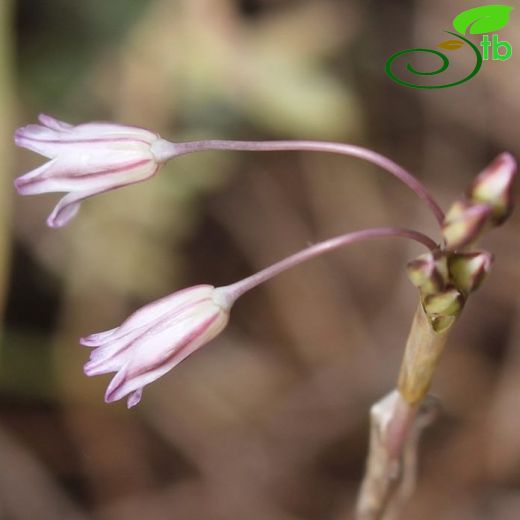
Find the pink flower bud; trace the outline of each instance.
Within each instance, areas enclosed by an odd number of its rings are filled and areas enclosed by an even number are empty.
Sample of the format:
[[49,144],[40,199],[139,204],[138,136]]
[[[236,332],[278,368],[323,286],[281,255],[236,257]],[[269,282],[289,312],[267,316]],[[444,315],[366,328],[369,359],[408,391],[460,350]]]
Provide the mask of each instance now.
[[453,281],[457,288],[466,294],[476,290],[490,271],[493,261],[493,255],[486,251],[470,251],[472,252],[456,253],[451,255],[449,261],[449,268]]
[[513,208],[514,197],[513,196],[513,186],[516,174],[517,167],[516,162],[512,155],[508,153],[502,153],[486,168],[478,175],[470,189],[468,195],[473,202],[480,203],[486,203],[491,206],[493,219],[496,225],[503,223],[509,216]]
[[121,325],[114,329],[89,336],[80,340],[83,345],[96,348],[92,352],[89,360],[83,368],[87,376],[116,372],[106,391],[105,402],[112,402],[128,396],[127,404],[129,408],[136,405],[141,399],[143,387],[162,376],[199,348],[210,341],[222,331],[228,322],[229,314],[234,298],[226,288],[215,288],[209,285],[198,285],[172,294],[146,306],[135,312]]
[[456,250],[467,246],[478,239],[480,235],[484,230],[486,224],[489,219],[492,209],[488,204],[477,204],[469,201],[457,200],[451,207],[447,213],[442,228],[442,234],[445,241],[447,250]]
[[119,187],[142,181],[154,175],[162,162],[161,151],[165,141],[156,134],[145,129],[108,123],[90,123],[73,126],[43,114],[39,116],[40,125],[29,125],[18,129],[15,133],[15,143],[19,146],[29,149],[49,158],[47,163],[15,180],[15,187],[21,195],[31,195],[52,192],[70,192],[61,199],[48,218],[47,223],[50,227],[60,227],[68,223],[76,214],[83,199]]
[[411,281],[416,287],[420,289],[422,294],[432,294],[444,290],[448,284],[449,278],[447,256],[444,252],[439,251],[435,251],[421,255],[407,264],[407,273]]

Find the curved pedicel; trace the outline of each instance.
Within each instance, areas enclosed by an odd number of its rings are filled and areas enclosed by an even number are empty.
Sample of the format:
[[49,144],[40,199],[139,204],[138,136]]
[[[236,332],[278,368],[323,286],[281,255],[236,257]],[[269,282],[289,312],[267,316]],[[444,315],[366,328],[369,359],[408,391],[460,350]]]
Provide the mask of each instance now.
[[476,63],[474,68],[467,76],[460,80],[446,84],[434,85],[425,85],[415,84],[401,79],[396,76],[392,69],[394,61],[403,55],[418,52],[424,52],[438,56],[442,61],[442,65],[435,70],[426,72],[416,70],[409,62],[406,67],[409,72],[419,76],[434,76],[440,74],[448,69],[450,63],[448,57],[441,52],[433,49],[421,48],[407,49],[394,54],[386,61],[385,69],[388,76],[395,82],[403,86],[420,89],[438,89],[452,87],[468,81],[478,73],[482,65],[483,59],[478,47],[472,42],[459,34],[448,31],[445,32],[467,43],[474,52],[476,59]]

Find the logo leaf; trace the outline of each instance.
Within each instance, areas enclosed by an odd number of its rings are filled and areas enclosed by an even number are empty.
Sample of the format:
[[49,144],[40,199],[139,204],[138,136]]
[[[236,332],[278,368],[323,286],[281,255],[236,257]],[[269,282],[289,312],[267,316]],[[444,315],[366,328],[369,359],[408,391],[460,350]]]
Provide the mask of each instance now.
[[445,40],[437,45],[437,47],[447,50],[451,51],[456,50],[460,48],[464,45],[464,42],[460,40]]
[[507,5],[486,5],[467,10],[460,13],[454,18],[453,23],[455,30],[462,34],[466,34],[469,29],[469,34],[482,34],[496,31],[504,27],[509,22],[510,13],[514,8]]

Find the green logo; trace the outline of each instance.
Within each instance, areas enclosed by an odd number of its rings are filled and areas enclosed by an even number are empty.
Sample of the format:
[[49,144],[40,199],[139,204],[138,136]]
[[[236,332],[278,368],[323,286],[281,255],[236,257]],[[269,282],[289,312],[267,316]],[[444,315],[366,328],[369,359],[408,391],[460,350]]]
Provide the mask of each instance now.
[[[402,56],[413,53],[426,53],[436,56],[441,60],[441,64],[435,71],[419,71],[408,62],[405,68],[411,73],[418,76],[435,76],[447,70],[450,64],[448,57],[440,51],[432,49],[422,48],[407,49],[394,54],[387,60],[385,68],[386,74],[395,82],[403,86],[420,89],[438,89],[452,87],[463,83],[474,77],[479,71],[484,60],[491,60],[506,61],[512,56],[512,45],[506,41],[500,41],[497,34],[493,34],[491,39],[489,33],[497,31],[507,25],[513,7],[505,5],[487,5],[470,9],[459,13],[453,20],[453,26],[456,32],[444,31],[457,39],[445,40],[436,46],[446,51],[453,51],[468,46],[472,51],[475,58],[475,65],[472,71],[463,79],[444,84],[428,85],[417,84],[401,79],[395,74],[393,67],[396,60]],[[483,35],[480,45],[482,53],[476,45],[466,37],[466,35]]]

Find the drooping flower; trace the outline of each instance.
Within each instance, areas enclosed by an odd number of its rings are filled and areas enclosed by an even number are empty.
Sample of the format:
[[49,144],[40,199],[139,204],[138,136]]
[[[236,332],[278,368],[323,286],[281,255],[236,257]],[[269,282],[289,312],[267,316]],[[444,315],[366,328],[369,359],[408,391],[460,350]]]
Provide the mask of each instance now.
[[127,404],[129,408],[135,406],[141,399],[143,387],[162,376],[199,348],[210,341],[222,331],[228,322],[229,311],[235,299],[226,288],[216,288],[210,285],[198,285],[172,294],[146,306],[135,312],[121,325],[114,329],[91,335],[80,340],[81,344],[95,348],[83,369],[87,376],[116,372],[105,393],[105,401],[109,403],[128,396]]
[[31,195],[52,192],[70,192],[60,200],[47,220],[49,227],[60,227],[68,223],[75,215],[79,209],[81,201],[90,196],[147,179],[155,174],[164,158],[161,153],[162,148],[166,142],[157,134],[141,128],[101,122],[89,123],[73,126],[55,119],[42,113],[39,117],[40,124],[27,125],[15,131],[15,143],[19,146],[29,149],[49,158],[47,163],[15,180],[15,186],[20,195]]
[[338,236],[312,245],[261,270],[254,274],[227,286],[216,288],[210,285],[199,285],[177,292],[144,307],[134,313],[119,327],[80,339],[82,345],[95,348],[83,369],[87,376],[116,372],[106,391],[105,402],[112,402],[128,396],[128,408],[135,406],[141,399],[143,387],[162,376],[199,348],[210,341],[223,330],[228,321],[231,307],[240,296],[288,269],[322,254],[356,242],[387,237],[412,239],[434,251],[438,245],[423,233],[401,228],[384,227],[367,229]]

